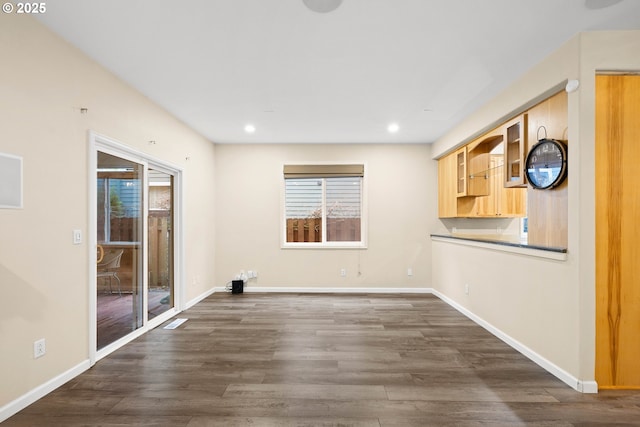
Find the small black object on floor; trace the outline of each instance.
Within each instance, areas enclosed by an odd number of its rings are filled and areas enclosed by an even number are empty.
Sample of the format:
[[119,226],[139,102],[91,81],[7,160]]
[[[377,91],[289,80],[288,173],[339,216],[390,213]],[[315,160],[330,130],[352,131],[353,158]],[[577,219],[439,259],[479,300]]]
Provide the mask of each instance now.
[[244,281],[242,280],[233,280],[232,283],[232,294],[238,294],[243,293],[243,287]]

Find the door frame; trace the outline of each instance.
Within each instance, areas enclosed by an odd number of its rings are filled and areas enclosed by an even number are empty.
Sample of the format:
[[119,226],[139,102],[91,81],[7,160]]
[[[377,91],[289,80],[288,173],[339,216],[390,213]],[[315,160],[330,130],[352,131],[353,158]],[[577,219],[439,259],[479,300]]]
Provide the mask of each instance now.
[[[89,142],[88,158],[89,196],[89,222],[87,239],[88,245],[88,264],[89,344],[89,360],[91,367],[99,360],[131,341],[163,323],[184,309],[184,270],[183,207],[183,168],[132,148],[118,141],[89,130],[88,138]],[[97,251],[97,188],[95,184],[97,176],[97,155],[99,151],[141,164],[144,168],[143,203],[142,257],[143,263],[142,285],[143,303],[143,326],[97,351]],[[150,167],[173,175],[173,285],[174,307],[151,320],[148,319],[148,194],[148,171]]]

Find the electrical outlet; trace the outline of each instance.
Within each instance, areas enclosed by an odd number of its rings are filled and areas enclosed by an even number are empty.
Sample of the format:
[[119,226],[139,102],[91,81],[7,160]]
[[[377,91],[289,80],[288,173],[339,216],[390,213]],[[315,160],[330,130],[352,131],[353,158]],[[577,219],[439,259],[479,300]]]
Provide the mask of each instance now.
[[465,294],[468,295],[469,295],[469,284],[465,284],[464,289]]
[[347,270],[344,268],[343,267],[340,271],[340,276],[342,277],[346,277],[347,273]]
[[250,279],[254,278],[254,272],[252,270],[248,270],[247,274],[247,278]]
[[33,346],[34,352],[34,358],[38,358],[44,356],[46,353],[46,345],[45,340],[44,338],[34,342],[34,348]]
[[412,268],[408,268],[407,272],[407,276],[412,276],[413,274]]

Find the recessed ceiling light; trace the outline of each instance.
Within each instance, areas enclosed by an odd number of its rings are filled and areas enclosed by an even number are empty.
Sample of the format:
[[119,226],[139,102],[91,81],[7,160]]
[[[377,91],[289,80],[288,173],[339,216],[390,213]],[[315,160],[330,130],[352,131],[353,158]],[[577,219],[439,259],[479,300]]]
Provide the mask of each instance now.
[[399,129],[399,125],[396,123],[392,123],[388,125],[387,129],[389,133],[397,133]]
[[254,133],[256,129],[254,125],[250,124],[247,124],[244,128],[245,132],[248,133]]
[[322,13],[327,13],[332,11],[338,8],[341,4],[343,0],[302,0],[306,7],[315,12]]

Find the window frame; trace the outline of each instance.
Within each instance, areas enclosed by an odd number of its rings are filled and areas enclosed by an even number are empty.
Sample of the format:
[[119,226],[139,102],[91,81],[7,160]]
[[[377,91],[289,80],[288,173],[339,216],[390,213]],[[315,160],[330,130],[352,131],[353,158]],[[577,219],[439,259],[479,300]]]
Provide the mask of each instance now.
[[[281,184],[280,211],[280,235],[281,249],[367,249],[368,228],[367,189],[367,166],[365,162],[359,161],[352,161],[350,162],[288,162],[283,164],[280,170]],[[360,204],[360,241],[304,242],[287,242],[286,211],[286,179],[283,172],[284,167],[289,165],[310,166],[343,165],[362,165],[364,171],[361,179]],[[322,197],[322,209],[323,237],[326,238],[326,185],[323,184]],[[318,177],[321,178],[331,178],[331,176]]]

